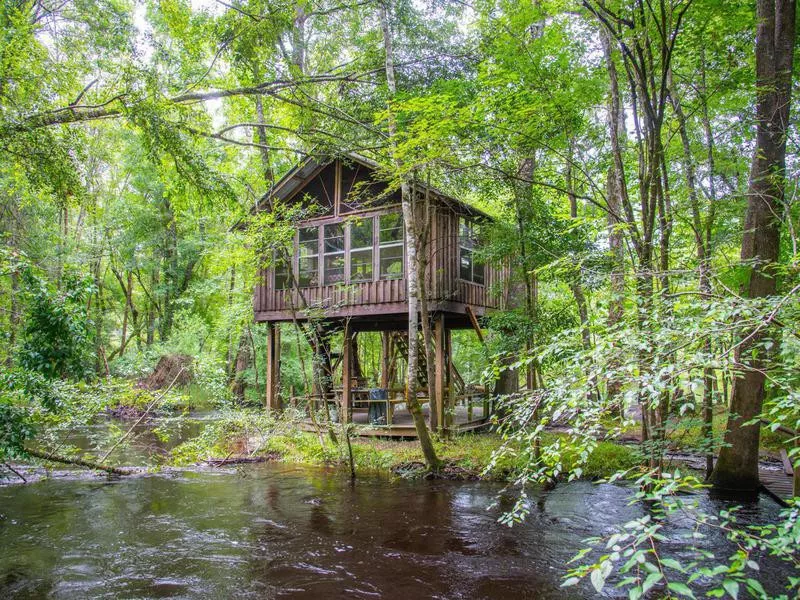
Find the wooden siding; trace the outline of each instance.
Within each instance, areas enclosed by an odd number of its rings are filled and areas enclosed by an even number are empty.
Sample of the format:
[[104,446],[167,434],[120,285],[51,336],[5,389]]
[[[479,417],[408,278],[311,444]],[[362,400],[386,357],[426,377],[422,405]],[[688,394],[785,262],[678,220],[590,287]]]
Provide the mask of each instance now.
[[[267,269],[259,273],[260,284],[255,288],[254,309],[258,321],[287,320],[304,317],[304,306],[324,310],[327,315],[344,316],[402,314],[407,300],[407,279],[381,280],[301,288],[299,292],[295,290],[273,290],[273,270]],[[505,306],[505,301],[488,292],[501,289],[508,270],[485,265],[485,285],[459,279],[459,218],[465,209],[434,196],[431,200],[429,258],[426,274],[427,293],[432,309],[463,314],[467,305],[473,307],[479,315],[487,310]],[[364,217],[399,212],[399,206],[361,207],[350,205],[345,207],[340,204],[342,196],[347,196],[347,189],[335,192],[336,204],[333,215],[316,217],[298,225],[298,229],[307,224],[317,226],[344,221],[356,212]],[[336,176],[337,184],[346,188],[365,174],[348,172],[346,177]],[[325,169],[349,169],[332,162],[327,168],[314,173],[312,182],[330,180],[330,175],[326,176]],[[319,280],[323,280],[323,257],[319,255]],[[374,276],[378,277],[378,260],[373,256]],[[349,242],[345,254],[349,266]],[[304,193],[302,187],[297,190],[296,195]],[[295,248],[294,264],[296,269],[297,260]],[[396,199],[395,195],[390,195],[390,202]]]
[[270,281],[266,279],[256,290],[255,312],[295,311],[300,314],[306,305],[312,309],[319,308],[327,310],[350,306],[377,305],[405,302],[407,298],[407,284],[405,279],[394,279],[359,283],[300,288],[300,293],[295,290],[273,290],[269,287]]

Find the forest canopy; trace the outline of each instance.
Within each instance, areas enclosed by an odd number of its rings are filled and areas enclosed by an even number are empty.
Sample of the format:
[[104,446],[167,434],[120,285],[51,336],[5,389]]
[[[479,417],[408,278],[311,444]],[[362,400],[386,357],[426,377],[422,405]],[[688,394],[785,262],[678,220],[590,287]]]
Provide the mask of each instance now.
[[[704,479],[721,489],[756,490],[761,439],[779,432],[789,460],[798,466],[800,309],[797,140],[795,2],[787,0],[547,0],[311,1],[237,0],[12,0],[0,7],[0,363],[0,459],[26,456],[26,445],[59,409],[59,385],[145,377],[163,355],[189,356],[203,392],[225,404],[263,405],[265,385],[265,327],[253,322],[253,294],[261,273],[290,242],[305,208],[269,203],[268,190],[302,159],[359,153],[380,165],[380,175],[409,203],[416,184],[432,186],[494,217],[482,230],[475,260],[507,267],[516,302],[486,318],[486,344],[465,336],[456,351],[466,383],[490,389],[505,377],[514,381],[497,429],[505,441],[495,460],[507,452],[525,458],[517,487],[581,474],[582,463],[601,440],[636,431],[648,494],[663,490],[676,434],[705,462]],[[315,368],[307,360],[307,332],[285,337],[281,394],[310,391]],[[412,207],[404,213],[407,247],[420,244]],[[569,436],[553,441],[543,435],[547,427],[568,422]],[[606,577],[610,568],[602,560],[576,576]],[[410,307],[410,344],[417,353],[417,307]],[[742,566],[729,579],[756,590]],[[526,510],[521,502],[508,519],[523,518]],[[431,351],[424,330],[418,352]]]

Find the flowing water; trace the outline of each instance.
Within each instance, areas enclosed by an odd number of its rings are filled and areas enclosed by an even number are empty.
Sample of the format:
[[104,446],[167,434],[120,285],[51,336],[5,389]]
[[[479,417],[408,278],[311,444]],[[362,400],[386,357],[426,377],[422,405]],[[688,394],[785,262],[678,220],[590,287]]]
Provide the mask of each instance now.
[[[510,529],[497,523],[497,517],[513,500],[487,511],[501,487],[486,482],[408,481],[369,476],[351,484],[341,471],[268,463],[233,469],[201,469],[117,479],[48,479],[28,485],[0,487],[0,598],[275,598],[594,598],[592,587],[560,588],[566,561],[582,546],[582,538],[613,532],[615,526],[642,514],[642,509],[627,505],[631,493],[623,487],[582,482],[567,484],[531,496],[531,514],[525,523]],[[768,499],[745,506],[742,519],[763,523],[777,517],[778,507]],[[760,574],[766,585],[785,580],[787,575],[768,566]],[[706,546],[726,557],[732,551],[717,537],[706,539]],[[661,552],[680,556],[678,542],[664,542]]]

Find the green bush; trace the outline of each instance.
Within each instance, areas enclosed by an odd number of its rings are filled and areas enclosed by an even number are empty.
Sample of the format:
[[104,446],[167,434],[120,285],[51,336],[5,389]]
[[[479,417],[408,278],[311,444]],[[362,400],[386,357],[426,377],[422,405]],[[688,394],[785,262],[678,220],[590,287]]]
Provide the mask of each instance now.
[[29,267],[22,269],[22,276],[26,289],[26,310],[22,343],[19,353],[19,362],[25,368],[42,374],[50,378],[67,378],[82,379],[90,377],[93,373],[94,358],[91,325],[86,308],[86,299],[93,291],[93,284],[89,278],[82,278],[66,273],[62,279],[60,291],[55,289]]

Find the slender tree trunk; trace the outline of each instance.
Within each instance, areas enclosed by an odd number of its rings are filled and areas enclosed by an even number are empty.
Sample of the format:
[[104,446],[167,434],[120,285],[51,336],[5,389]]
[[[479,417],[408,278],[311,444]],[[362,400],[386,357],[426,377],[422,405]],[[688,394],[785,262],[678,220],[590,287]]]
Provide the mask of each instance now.
[[[608,317],[608,328],[613,331],[622,320],[624,315],[625,283],[625,261],[623,231],[625,221],[623,211],[627,201],[627,189],[623,158],[623,148],[625,137],[625,118],[611,42],[607,31],[601,27],[600,33],[609,80],[609,125],[613,162],[607,172],[607,216],[611,270],[610,280],[611,294]],[[612,375],[607,380],[607,399],[621,415],[624,411],[624,403],[621,396],[622,382],[614,373],[618,366],[617,362],[611,362]]]
[[[774,267],[779,255],[781,216],[785,188],[786,140],[789,118],[796,7],[795,0],[758,0],[757,7],[758,20],[755,51],[756,65],[756,114],[757,128],[756,145],[751,169],[741,257],[749,269],[743,291],[749,299],[775,295],[777,273]],[[712,483],[719,488],[748,491],[758,488],[758,458],[760,439],[760,424],[745,425],[761,413],[764,394],[765,375],[769,357],[762,344],[767,332],[762,332],[743,339],[736,352],[736,360],[743,372],[734,381],[725,442],[712,475]]]
[[20,320],[20,304],[19,300],[20,290],[20,284],[18,256],[18,242],[19,216],[18,207],[15,199],[10,199],[11,208],[10,231],[8,242],[13,262],[11,266],[10,279],[11,286],[10,293],[10,307],[8,341],[8,353],[5,360],[6,366],[12,367]]
[[[588,322],[588,306],[583,287],[583,274],[580,265],[578,269],[570,283],[570,287],[577,306],[581,328],[581,336],[584,350],[589,350],[591,347],[591,340]],[[574,158],[574,140],[570,138],[568,156],[566,161],[565,178],[566,185],[570,206],[570,217],[577,220],[578,214],[577,201],[572,170]]]
[[238,348],[236,355],[235,368],[232,380],[231,392],[240,400],[244,400],[247,386],[244,380],[244,374],[250,362],[250,346],[248,342],[246,331],[244,330],[240,333]]
[[[417,259],[418,241],[410,188],[407,178],[401,175],[401,197],[403,217],[406,231],[407,265],[406,271],[408,304],[408,361],[406,395],[407,405],[412,415],[416,430],[428,468],[437,469],[440,463],[435,451],[417,396],[418,342],[418,330],[419,312],[418,308],[419,294]],[[384,44],[387,84],[391,99],[396,95],[396,88],[392,39],[389,22],[388,7],[382,2],[379,9]],[[392,140],[396,133],[396,123],[390,109],[389,122],[389,133]],[[392,149],[397,170],[402,173],[403,167],[402,162],[397,156],[396,149],[393,145]]]
[[[715,180],[716,172],[714,150],[714,140],[708,108],[706,78],[706,69],[704,48],[701,44],[700,51],[700,58],[701,78],[699,91],[701,98],[701,115],[706,145],[708,178],[708,208],[702,231],[702,244],[704,248],[699,277],[700,289],[703,294],[710,294],[712,290],[710,273],[713,250],[712,243],[712,233],[715,220],[717,198]],[[710,479],[714,465],[713,430],[713,408],[717,379],[713,369],[705,369],[704,374],[703,420],[703,437],[709,442],[709,449],[706,459],[706,479]],[[710,357],[712,349],[712,344],[709,339],[704,346]]]
[[147,322],[146,345],[151,346],[154,342],[156,327],[157,296],[156,289],[159,283],[160,276],[158,263],[156,262],[151,272],[150,287],[151,293],[149,298],[150,302],[147,313]]
[[[233,327],[230,327],[228,332],[227,349],[226,372],[229,381],[232,381],[234,374],[233,366],[235,353],[233,341],[234,336],[233,331]],[[228,307],[229,311],[232,310],[233,304],[233,296],[235,287],[236,273],[235,263],[230,269],[230,277],[228,293]]]
[[[129,270],[127,273],[127,284],[125,288],[125,304],[123,317],[122,334],[122,338],[120,343],[119,356],[123,356],[127,346],[127,333],[129,313],[133,311],[132,297],[133,283],[133,273]],[[136,330],[136,323],[135,314],[130,314],[133,321],[134,331]]]
[[[683,166],[689,194],[692,217],[692,228],[694,233],[698,270],[699,290],[705,298],[711,293],[711,283],[709,275],[711,254],[710,237],[706,237],[706,228],[711,226],[710,222],[704,222],[701,212],[696,173],[695,162],[692,153],[686,118],[670,71],[669,75],[670,97],[677,122],[683,150]],[[714,370],[706,366],[703,370],[704,389],[703,393],[702,414],[703,422],[702,431],[706,446],[706,478],[710,478],[713,467],[713,392]],[[713,219],[713,210],[714,196],[710,193],[707,219]],[[712,348],[710,340],[705,340],[704,349],[710,361]],[[713,172],[709,172],[709,179],[713,181]],[[710,124],[707,130],[710,136]],[[700,100],[705,104],[705,97]]]
[[165,291],[162,311],[163,317],[160,323],[160,337],[163,341],[169,338],[174,319],[175,303],[178,293],[178,253],[177,246],[178,240],[176,219],[173,208],[169,199],[163,198],[162,218],[165,229],[163,255],[165,270],[164,285]]
[[[274,184],[274,173],[271,163],[270,151],[267,147],[267,141],[266,127],[260,126],[256,128],[257,142],[260,145],[259,150],[264,177],[265,185],[268,187]],[[262,97],[258,94],[255,98],[256,111],[259,124],[266,124],[265,120]],[[256,196],[256,202],[258,202],[258,196]],[[256,206],[257,211],[260,208]],[[269,207],[271,211],[273,207]]]
[[[435,356],[433,344],[433,336],[431,328],[431,317],[428,306],[427,273],[430,237],[430,207],[428,187],[426,190],[425,203],[423,207],[423,214],[419,218],[419,211],[412,204],[412,209],[417,221],[424,224],[419,232],[419,249],[416,266],[419,289],[420,318],[422,326],[423,340],[423,347],[425,354],[427,383],[430,411],[430,418],[431,428],[444,430],[448,424],[438,422],[438,406],[440,402],[444,403],[444,398],[438,398],[436,393],[435,376]],[[416,201],[416,188],[412,192],[412,202]],[[441,412],[444,416],[444,405]]]
[[104,371],[105,365],[103,342],[104,297],[104,289],[101,270],[101,261],[99,258],[95,268],[95,280],[96,292],[95,313],[94,317],[95,323],[95,344],[96,366],[96,373],[100,374]]

